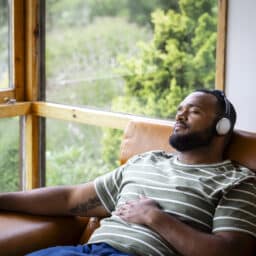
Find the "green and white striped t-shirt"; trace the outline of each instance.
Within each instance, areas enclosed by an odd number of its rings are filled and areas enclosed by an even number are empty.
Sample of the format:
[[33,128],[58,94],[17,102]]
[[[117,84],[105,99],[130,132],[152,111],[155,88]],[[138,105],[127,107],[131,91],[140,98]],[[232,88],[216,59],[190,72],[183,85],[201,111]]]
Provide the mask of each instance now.
[[[199,165],[189,165],[180,163],[175,156],[166,153],[162,151],[154,151],[145,153],[134,157],[125,165],[120,167],[114,171],[96,179],[95,186],[98,195],[104,206],[110,213],[127,200],[133,200],[139,197],[139,195],[144,195],[157,201],[165,212],[175,216],[182,221],[195,228],[204,232],[211,233],[222,231],[237,231],[244,232],[256,237],[256,181],[255,174],[245,167],[233,165],[229,160],[217,164]],[[136,255],[151,255],[156,256],[179,255],[172,250],[172,246],[163,239],[155,232],[144,226],[128,223],[120,219],[118,216],[112,215],[111,217],[103,219],[100,226],[94,233],[88,243],[105,242],[121,251]]]

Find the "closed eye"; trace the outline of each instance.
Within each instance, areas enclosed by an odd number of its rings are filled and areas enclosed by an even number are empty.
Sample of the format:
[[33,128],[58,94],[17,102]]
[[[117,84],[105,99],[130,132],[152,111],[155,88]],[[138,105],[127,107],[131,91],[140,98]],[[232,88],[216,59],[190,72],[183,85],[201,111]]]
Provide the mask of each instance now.
[[201,114],[201,110],[197,108],[194,108],[194,107],[190,109],[190,113],[197,114]]

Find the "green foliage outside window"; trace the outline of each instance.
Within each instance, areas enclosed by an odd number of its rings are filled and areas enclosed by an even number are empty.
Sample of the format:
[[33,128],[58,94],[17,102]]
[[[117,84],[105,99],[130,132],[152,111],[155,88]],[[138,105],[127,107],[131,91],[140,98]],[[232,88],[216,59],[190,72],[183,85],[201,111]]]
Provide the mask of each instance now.
[[[166,13],[161,10],[155,11],[152,15],[152,21],[154,25],[154,39],[148,44],[143,42],[140,46],[141,51],[140,56],[132,59],[128,59],[123,58],[121,61],[122,67],[121,72],[125,80],[125,95],[121,98],[126,100],[121,109],[123,111],[128,111],[130,106],[137,106],[139,114],[164,118],[173,117],[176,111],[177,103],[187,94],[192,90],[199,88],[213,88],[215,80],[215,61],[216,39],[217,35],[216,30],[216,1],[198,1],[202,3],[203,8],[200,14],[197,10],[201,7],[191,3],[195,1],[180,0],[180,6],[181,12],[177,12],[170,10]],[[120,111],[120,99],[114,99],[113,108]],[[118,108],[114,106],[116,101],[117,103]],[[203,5],[206,2],[207,6]]]
[[[177,106],[182,99],[192,91],[198,88],[214,88],[215,76],[215,58],[217,31],[216,33],[217,21],[217,8],[215,0],[204,1],[180,0],[179,5],[180,12],[172,10],[165,12],[162,10],[157,10],[152,13],[152,22],[154,25],[154,35],[153,39],[149,44],[145,43],[140,44],[141,52],[139,57],[130,59],[122,58],[120,61],[122,67],[119,72],[124,76],[125,82],[125,94],[113,100],[112,110],[117,111],[121,111],[135,113],[148,116],[162,118],[174,118]],[[113,148],[109,146],[109,138],[115,138],[116,131],[108,131],[109,134],[105,135],[105,141],[103,155],[105,160],[112,168],[115,164],[112,160],[114,154],[117,158],[118,154]]]
[[0,160],[0,192],[9,191],[16,191],[20,189],[19,165],[19,127],[18,129],[19,123],[19,118],[4,118],[0,120]]
[[141,25],[148,25],[151,21],[151,13],[157,8],[164,10],[172,9],[177,11],[179,7],[178,0],[135,0],[90,0],[88,1],[90,8],[90,18],[93,19],[96,17],[105,16],[119,16],[127,18],[131,22]]

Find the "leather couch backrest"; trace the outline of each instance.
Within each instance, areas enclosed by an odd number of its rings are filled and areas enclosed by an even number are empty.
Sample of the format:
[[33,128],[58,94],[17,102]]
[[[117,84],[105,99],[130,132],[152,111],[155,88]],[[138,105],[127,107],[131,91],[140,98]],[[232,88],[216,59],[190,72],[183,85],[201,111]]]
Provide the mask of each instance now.
[[164,150],[167,152],[172,152],[176,151],[169,145],[169,137],[173,130],[173,124],[168,122],[164,123],[158,123],[151,121],[145,122],[147,121],[139,121],[130,121],[125,129],[120,151],[120,163],[123,164],[131,157],[137,154],[153,150]]

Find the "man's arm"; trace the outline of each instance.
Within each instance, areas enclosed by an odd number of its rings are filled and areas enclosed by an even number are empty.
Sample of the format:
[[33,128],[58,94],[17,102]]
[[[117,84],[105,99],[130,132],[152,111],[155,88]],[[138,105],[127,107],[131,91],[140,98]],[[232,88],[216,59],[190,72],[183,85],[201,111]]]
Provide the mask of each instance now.
[[108,216],[109,214],[103,206],[100,201],[96,193],[93,182],[88,183],[79,185],[71,186],[64,186],[52,187],[36,189],[30,191],[24,192],[16,192],[4,193],[0,194],[0,210],[15,211],[39,215],[50,215],[54,216],[59,215],[89,216],[102,217]]
[[214,234],[209,234],[201,232],[183,223],[174,217],[162,211],[158,206],[154,200],[144,197],[137,200],[128,202],[119,208],[114,214],[129,222],[147,226],[158,233],[177,251],[182,255],[187,256],[223,256],[221,255],[230,256],[253,256],[256,249],[255,246],[255,240],[252,236],[238,232],[221,232]]

